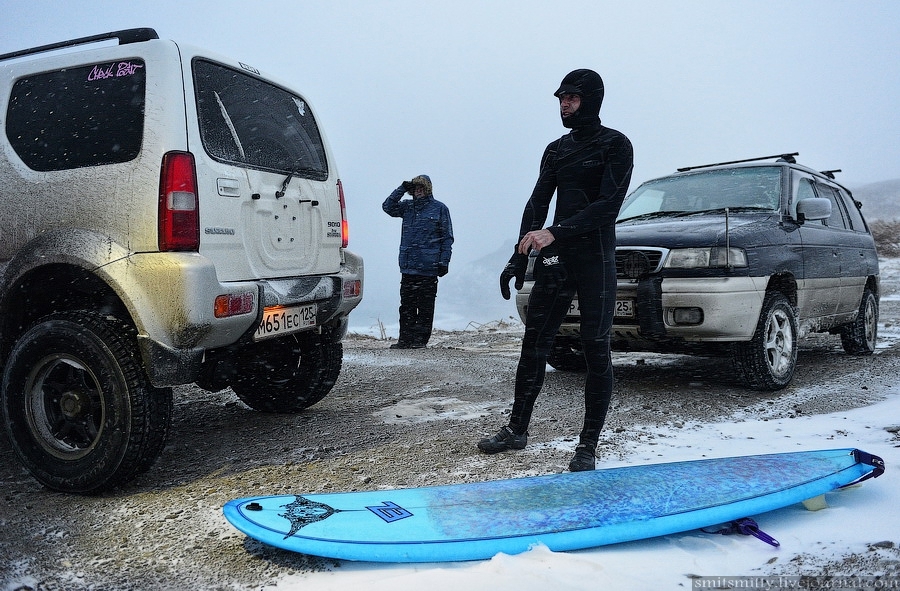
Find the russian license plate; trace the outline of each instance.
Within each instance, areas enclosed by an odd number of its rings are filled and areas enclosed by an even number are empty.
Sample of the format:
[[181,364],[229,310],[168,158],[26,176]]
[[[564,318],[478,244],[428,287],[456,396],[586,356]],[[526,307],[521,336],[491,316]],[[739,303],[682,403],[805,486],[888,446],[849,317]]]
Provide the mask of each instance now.
[[[616,302],[614,316],[620,318],[634,318],[634,301],[629,299],[627,300],[617,300]],[[577,299],[574,299],[570,305],[568,316],[580,316],[580,313]]]
[[297,306],[281,306],[266,308],[261,321],[254,335],[254,340],[258,340],[290,333],[316,325],[317,304],[312,304]]
[[634,311],[634,300],[617,300],[616,303],[614,316],[621,318],[633,318],[635,314]]

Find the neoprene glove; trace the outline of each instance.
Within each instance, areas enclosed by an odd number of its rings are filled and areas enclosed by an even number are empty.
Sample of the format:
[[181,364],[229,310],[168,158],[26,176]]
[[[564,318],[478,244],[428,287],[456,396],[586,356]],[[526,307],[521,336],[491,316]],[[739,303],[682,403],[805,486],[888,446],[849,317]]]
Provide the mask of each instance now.
[[414,184],[410,181],[403,181],[401,185],[405,192],[407,192],[411,194],[414,192]]
[[524,286],[524,282],[528,261],[528,255],[522,254],[515,252],[500,274],[500,284],[501,294],[505,300],[509,300],[511,296],[509,285],[510,279],[516,278],[515,287],[518,291]]
[[448,265],[440,264],[440,262],[437,266],[437,273],[438,277],[442,277],[446,275],[447,274],[449,270]]
[[535,281],[539,280],[543,283],[558,284],[564,282],[567,278],[567,272],[564,266],[560,261],[555,245],[551,245],[539,251],[534,267],[534,271]]

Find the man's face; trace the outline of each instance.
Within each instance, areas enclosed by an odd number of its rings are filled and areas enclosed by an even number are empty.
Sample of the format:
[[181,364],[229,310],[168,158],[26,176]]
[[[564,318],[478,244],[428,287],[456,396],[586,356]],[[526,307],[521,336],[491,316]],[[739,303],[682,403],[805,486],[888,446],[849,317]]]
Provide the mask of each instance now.
[[575,113],[580,108],[581,102],[581,96],[577,94],[562,93],[564,94],[559,95],[561,117],[565,118],[568,117]]
[[424,185],[418,184],[417,183],[414,187],[413,197],[421,197],[426,196],[426,193]]

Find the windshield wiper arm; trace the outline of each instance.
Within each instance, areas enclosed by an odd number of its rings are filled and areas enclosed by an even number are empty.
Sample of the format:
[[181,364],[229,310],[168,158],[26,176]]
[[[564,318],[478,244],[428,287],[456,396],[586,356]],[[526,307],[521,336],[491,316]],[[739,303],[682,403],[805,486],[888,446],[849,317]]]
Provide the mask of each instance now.
[[676,211],[658,211],[654,212],[650,212],[630,217],[617,219],[616,223],[641,219],[653,219],[661,217],[666,217],[683,215],[688,212]]

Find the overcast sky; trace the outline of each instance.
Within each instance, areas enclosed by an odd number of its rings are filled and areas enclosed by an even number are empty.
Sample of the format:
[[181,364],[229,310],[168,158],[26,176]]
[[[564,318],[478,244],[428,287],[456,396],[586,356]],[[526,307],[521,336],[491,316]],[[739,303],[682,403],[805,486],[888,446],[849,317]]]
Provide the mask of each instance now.
[[210,0],[178,1],[164,0],[1,0],[0,53],[86,35],[139,26],[154,27],[161,37],[188,42],[246,62],[298,89],[312,104],[332,147],[345,188],[351,225],[351,248],[366,257],[368,301],[397,290],[396,253],[400,223],[382,213],[380,203],[403,180],[424,172],[433,178],[435,196],[450,206],[457,242],[450,271],[515,239],[522,209],[533,186],[544,146],[563,133],[553,92],[566,72],[581,67],[596,69],[605,79],[606,96],[600,118],[632,139],[635,151],[633,186],[682,166],[798,151],[800,162],[818,169],[844,169],[837,179],[852,187],[900,177],[900,3],[894,0],[692,1],[562,1],[510,0],[398,1]]

